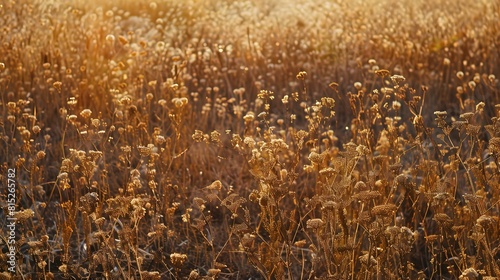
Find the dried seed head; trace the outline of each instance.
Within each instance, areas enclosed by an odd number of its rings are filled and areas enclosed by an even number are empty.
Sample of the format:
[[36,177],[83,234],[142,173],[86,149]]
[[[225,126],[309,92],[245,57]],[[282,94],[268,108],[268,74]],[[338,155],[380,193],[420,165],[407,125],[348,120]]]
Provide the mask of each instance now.
[[21,223],[33,217],[34,215],[34,211],[30,209],[26,209],[15,213],[14,216],[18,223]]
[[498,219],[498,218],[493,217],[488,215],[482,215],[476,220],[477,224],[481,225],[484,228],[486,228],[490,226],[490,225],[494,225]]
[[177,268],[181,268],[183,264],[187,261],[187,255],[185,254],[176,253],[172,253],[170,256],[170,259],[173,265]]
[[80,114],[82,117],[86,119],[90,117],[92,113],[93,112],[89,109],[85,109],[81,111]]
[[401,103],[398,101],[393,101],[392,104],[392,108],[397,111],[398,110],[401,108]]
[[464,73],[462,71],[458,71],[456,74],[457,78],[462,79],[464,77]]
[[215,190],[220,191],[222,188],[222,184],[220,180],[217,180],[215,181],[210,185],[206,187],[207,189],[211,190]]
[[463,271],[461,276],[460,279],[465,279],[474,280],[481,279],[480,277],[481,275],[473,268],[468,268]]
[[39,160],[43,160],[41,159],[45,158],[46,154],[44,151],[38,151],[36,157],[37,155],[37,159]]
[[324,221],[323,223],[322,219],[316,218],[314,219],[309,219],[306,224],[307,224],[307,228],[312,229],[318,229],[324,225]]
[[380,70],[375,71],[375,74],[380,77],[386,77],[390,75],[390,72],[388,70],[384,69],[380,69]]
[[335,82],[331,82],[329,85],[329,86],[331,89],[336,91],[337,90],[339,85],[337,85],[339,84]]
[[296,77],[298,80],[303,80],[307,77],[307,73],[304,71],[302,71],[298,73]]
[[372,208],[371,213],[371,214],[376,216],[376,215],[388,217],[392,216],[397,209],[397,206],[393,204],[388,204],[384,205],[378,205]]
[[365,202],[379,197],[381,196],[381,193],[377,191],[362,191],[359,193],[354,195],[353,198],[360,200]]
[[468,113],[464,113],[460,115],[460,118],[464,119],[468,121],[472,120],[471,119],[474,115],[474,113],[470,112],[466,112]]
[[476,106],[476,111],[478,112],[482,112],[483,108],[484,110],[485,104],[484,102],[479,102]]
[[315,152],[311,152],[308,157],[311,162],[314,163],[319,164],[323,159],[323,155],[321,154],[319,154]]
[[436,117],[441,118],[446,118],[447,114],[447,112],[445,111],[436,111],[435,110],[434,115],[436,115]]
[[391,79],[395,85],[397,85],[402,82],[405,81],[405,77],[401,75],[394,75],[390,77],[392,78]]
[[443,213],[439,213],[435,214],[433,219],[437,222],[441,224],[449,224],[453,222],[453,221],[447,214]]
[[362,84],[360,82],[356,82],[355,81],[354,86],[357,90],[361,90],[362,88]]
[[473,79],[473,81],[477,84],[479,84],[481,82],[481,78],[479,74],[476,74]]
[[57,81],[53,83],[53,86],[56,90],[61,91],[62,87],[62,82],[58,81]]
[[36,134],[38,134],[41,130],[41,128],[37,125],[36,125],[32,127],[32,131]]
[[499,155],[500,153],[500,137],[494,137],[489,140],[489,149],[490,153],[492,153],[496,155]]
[[359,181],[355,184],[354,188],[355,190],[364,191],[368,189],[368,188],[365,182],[361,181]]
[[364,225],[371,223],[373,220],[373,218],[369,211],[364,211],[360,213],[357,219],[357,222],[361,224],[366,224]]

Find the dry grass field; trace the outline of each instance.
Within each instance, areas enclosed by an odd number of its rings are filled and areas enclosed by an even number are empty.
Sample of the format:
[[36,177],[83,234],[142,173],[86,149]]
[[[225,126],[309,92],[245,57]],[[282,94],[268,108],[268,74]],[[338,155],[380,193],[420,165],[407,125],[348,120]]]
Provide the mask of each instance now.
[[224,0],[86,1],[0,0],[0,158],[0,279],[428,279],[500,279],[500,0],[411,1],[383,0]]

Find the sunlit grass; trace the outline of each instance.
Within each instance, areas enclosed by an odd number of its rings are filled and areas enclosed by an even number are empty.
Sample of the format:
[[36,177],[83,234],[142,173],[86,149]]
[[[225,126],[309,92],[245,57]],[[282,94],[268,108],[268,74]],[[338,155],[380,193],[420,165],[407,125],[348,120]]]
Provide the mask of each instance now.
[[[499,28],[500,5],[495,1],[315,1],[164,1],[4,1],[0,9],[0,137],[0,153],[2,182],[9,168],[17,168],[17,275],[28,278],[195,279],[423,279],[493,279],[500,277],[499,229],[500,167]],[[6,214],[1,215],[1,243],[8,239]],[[0,254],[0,270],[7,271],[6,250]],[[0,194],[2,212],[7,213],[6,191]]]

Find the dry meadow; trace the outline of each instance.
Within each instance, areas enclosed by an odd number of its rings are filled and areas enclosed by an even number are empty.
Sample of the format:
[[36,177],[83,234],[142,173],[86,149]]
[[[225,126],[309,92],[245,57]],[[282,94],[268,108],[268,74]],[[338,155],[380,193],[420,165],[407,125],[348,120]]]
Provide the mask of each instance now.
[[[0,208],[0,279],[443,279],[500,279],[500,2],[496,0],[471,1],[323,0],[185,0],[130,1],[0,0]],[[9,242],[14,240],[15,273],[9,273]],[[16,220],[13,238],[8,227],[13,216]],[[10,189],[15,195],[15,204],[10,201]]]

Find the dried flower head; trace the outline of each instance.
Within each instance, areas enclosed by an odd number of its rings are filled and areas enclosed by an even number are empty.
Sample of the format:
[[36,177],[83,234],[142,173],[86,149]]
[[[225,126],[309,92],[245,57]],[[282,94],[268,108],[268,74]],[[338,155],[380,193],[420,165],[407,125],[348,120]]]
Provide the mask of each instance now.
[[188,259],[186,254],[174,253],[173,252],[170,256],[170,261],[172,262],[173,266],[177,268],[181,268],[182,266],[187,260]]
[[318,229],[324,225],[324,224],[323,220],[318,218],[313,218],[315,219],[310,219],[306,222],[307,228],[312,229]]
[[397,206],[393,204],[387,204],[385,205],[380,205],[374,206],[371,210],[371,214],[375,216],[379,215],[380,216],[390,217],[391,216],[395,214],[393,213],[397,210]]
[[82,117],[86,119],[90,117],[92,113],[93,112],[89,109],[85,109],[81,111],[80,114]]
[[500,137],[494,137],[489,140],[489,146],[488,148],[490,153],[497,155],[499,155],[500,153]]

